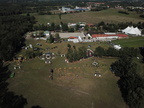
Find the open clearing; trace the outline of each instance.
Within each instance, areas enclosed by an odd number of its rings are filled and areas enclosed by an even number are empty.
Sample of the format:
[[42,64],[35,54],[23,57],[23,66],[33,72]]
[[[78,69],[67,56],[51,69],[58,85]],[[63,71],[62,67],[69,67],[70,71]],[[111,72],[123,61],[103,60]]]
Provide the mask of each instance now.
[[[112,108],[126,108],[117,85],[117,80],[118,80],[109,70],[109,65],[116,59],[110,59],[90,58],[82,61],[78,63],[70,63],[68,64],[64,62],[64,58],[62,57],[57,57],[53,62],[53,64],[46,64],[42,61],[37,58],[30,60],[27,61],[22,63],[22,68],[15,71],[16,73],[15,77],[13,79],[9,79],[9,89],[20,95],[21,94],[25,97],[27,98],[28,104],[25,108],[30,108],[30,106],[35,105],[39,105],[45,108],[58,108],[56,107],[65,108],[91,108],[93,103],[93,108],[98,108],[96,107],[104,108],[108,108],[112,106],[114,107]],[[49,77],[50,73],[49,71],[52,67],[54,70],[54,80],[50,80]],[[99,67],[94,67],[90,64],[94,61],[94,59],[99,63]],[[102,77],[98,77],[94,76],[95,71],[101,73]]]
[[[21,67],[21,69],[18,69],[14,70],[13,67],[16,63],[11,63],[10,68],[10,69],[16,73],[15,77],[8,80],[9,86],[9,90],[14,91],[15,91],[16,94],[20,95],[22,94],[26,99],[27,97],[28,105],[25,106],[25,108],[29,108],[34,105],[38,105],[45,108],[59,108],[57,107],[64,108],[109,108],[113,105],[113,108],[127,108],[121,96],[120,90],[119,89],[117,83],[118,78],[113,74],[112,74],[110,70],[109,71],[110,64],[116,60],[116,58],[99,58],[93,57],[86,59],[83,60],[79,62],[71,63],[67,63],[64,61],[65,57],[56,56],[56,57],[52,62],[52,64],[45,64],[44,61],[36,57],[36,58],[22,62]],[[64,54],[67,49],[67,46],[68,42],[64,42],[55,44],[49,44],[39,40],[40,41],[35,41],[31,39],[26,42],[26,44],[30,43],[34,45],[38,42],[41,43],[43,48],[57,46],[59,47],[56,49],[52,49],[49,51],[57,53],[59,51]],[[75,45],[76,47],[77,48],[81,46],[86,46],[91,45],[93,50],[94,48],[98,46],[105,46],[106,49],[107,47],[107,43],[82,43],[76,44],[70,43],[71,45]],[[49,79],[50,73],[50,69],[54,69],[54,79],[52,80]],[[100,66],[96,67],[92,66],[91,62],[95,62],[94,61],[98,62]],[[101,77],[93,76],[96,72],[101,74],[102,76]],[[24,53],[22,50],[21,54]]]
[[144,37],[131,37],[128,39],[124,39],[111,41],[114,43],[122,46],[123,47],[133,47],[137,48],[140,47],[144,47]]
[[[68,22],[72,23],[81,22],[94,23],[98,23],[102,21],[106,22],[107,23],[114,23],[127,22],[131,22],[135,23],[139,22],[143,22],[143,19],[138,16],[140,15],[135,13],[137,12],[128,12],[131,14],[127,15],[123,14],[117,12],[120,10],[114,9],[106,9],[108,10],[96,11],[92,11],[77,13],[67,14],[63,14],[61,17],[61,21],[64,23],[68,23]],[[31,14],[35,16],[37,23],[38,24],[47,24],[48,22],[50,23],[55,22],[53,23],[59,24],[60,22],[59,16],[57,15],[45,15]]]

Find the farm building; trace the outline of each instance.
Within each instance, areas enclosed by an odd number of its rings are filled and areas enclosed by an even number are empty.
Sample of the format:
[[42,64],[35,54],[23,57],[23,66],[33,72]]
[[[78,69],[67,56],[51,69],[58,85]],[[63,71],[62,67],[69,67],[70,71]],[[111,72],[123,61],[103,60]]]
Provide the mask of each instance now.
[[75,23],[68,23],[68,27],[71,28],[75,28],[77,24]]
[[60,38],[66,38],[64,39],[71,37],[75,37],[80,36],[82,38],[86,37],[85,36],[83,33],[77,32],[78,33],[74,32],[76,33],[59,33]]
[[124,34],[93,34],[92,37],[94,41],[98,40],[101,41],[105,41],[114,40],[122,38],[127,38],[128,36]]
[[68,41],[72,41],[73,43],[77,43],[82,42],[82,40],[80,36],[76,36],[74,37],[70,37],[69,36]]
[[119,38],[119,37],[115,35],[111,35],[101,34],[93,34],[92,37],[94,41],[97,40],[102,41],[115,40]]
[[48,39],[50,36],[50,32],[48,31],[44,31],[44,37],[45,35]]
[[91,49],[87,49],[86,53],[87,57],[91,57],[95,54],[94,53]]
[[69,13],[74,12],[74,9],[63,7],[61,9],[62,14],[63,13]]

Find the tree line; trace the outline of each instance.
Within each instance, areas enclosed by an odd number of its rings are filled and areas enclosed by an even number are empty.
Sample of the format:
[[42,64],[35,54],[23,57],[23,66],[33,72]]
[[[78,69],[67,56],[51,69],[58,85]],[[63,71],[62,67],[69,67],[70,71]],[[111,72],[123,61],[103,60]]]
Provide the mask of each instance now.
[[35,18],[30,16],[14,15],[10,15],[8,16],[0,16],[0,30],[1,28],[0,35],[0,59],[5,60],[3,61],[11,60],[14,55],[20,50],[22,46],[24,46],[25,39],[24,34],[27,32],[32,30],[34,22],[35,22],[34,20]]
[[123,56],[119,58],[119,60],[111,64],[111,69],[117,77],[120,77],[119,81],[118,79],[118,84],[121,91],[122,96],[127,105],[129,105],[130,108],[143,108],[144,104],[144,80],[139,74],[138,76],[137,69],[137,64],[134,62],[133,61],[132,57],[123,55]]
[[[122,57],[123,55],[133,57],[137,57],[140,53],[139,49],[135,48],[131,47],[133,48],[125,47],[119,50],[113,49],[115,48],[110,47],[107,49],[103,49],[105,48],[98,46],[100,47],[96,47],[94,51],[94,54],[93,55],[97,57],[101,57],[105,56],[110,57]],[[67,45],[68,49],[66,56],[66,58],[70,61],[68,62],[78,61],[83,58],[87,58],[86,51],[87,51],[86,47],[82,47],[78,48],[78,51],[77,49],[74,45],[73,47],[69,44]]]
[[123,57],[121,56],[126,55],[132,57],[137,57],[140,53],[138,48],[132,48],[134,47],[128,48],[130,47],[124,47],[119,50],[114,49],[113,47],[109,47],[108,49],[103,49],[105,48],[98,46],[100,47],[95,48],[94,55],[98,57],[108,56],[113,57]]
[[[25,98],[21,95],[17,95],[13,92],[8,90],[7,86],[10,84],[7,82],[6,82],[12,72],[8,69],[9,64],[3,61],[6,61],[11,60],[17,53],[17,52],[21,50],[21,47],[24,46],[25,42],[25,39],[24,34],[29,31],[31,31],[35,22],[35,18],[31,16],[27,15],[28,16],[20,15],[20,8],[16,7],[11,8],[7,7],[8,9],[3,8],[3,6],[0,6],[0,9],[2,9],[0,12],[0,108],[23,108],[27,103],[27,99]],[[32,108],[39,107],[37,108],[42,108],[39,106],[32,106]],[[8,10],[9,9],[11,10]]]

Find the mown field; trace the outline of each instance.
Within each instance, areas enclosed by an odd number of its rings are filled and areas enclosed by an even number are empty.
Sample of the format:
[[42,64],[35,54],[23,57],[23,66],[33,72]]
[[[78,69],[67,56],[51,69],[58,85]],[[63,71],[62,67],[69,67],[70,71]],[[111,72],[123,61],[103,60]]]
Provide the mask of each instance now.
[[127,39],[123,39],[111,41],[114,43],[122,46],[123,47],[133,47],[137,48],[140,47],[144,47],[144,37],[130,37]]
[[[61,17],[61,21],[64,23],[68,23],[68,22],[72,23],[81,22],[94,23],[98,23],[102,21],[109,23],[114,23],[127,22],[131,22],[135,23],[139,22],[143,22],[143,19],[138,16],[140,15],[135,13],[137,12],[128,12],[131,14],[127,15],[123,14],[117,12],[120,10],[114,9],[108,9],[106,10],[98,11],[94,12],[92,11],[77,13],[67,14],[63,14]],[[38,24],[46,24],[50,22],[50,23],[53,22],[57,24],[61,23],[60,22],[59,16],[57,15],[45,15],[31,14],[35,16],[37,23]]]
[[[34,105],[38,105],[45,108],[59,108],[57,107],[64,108],[109,108],[113,105],[113,108],[127,108],[127,107],[122,98],[121,95],[120,91],[117,84],[118,79],[114,74],[113,75],[109,69],[111,63],[115,61],[118,58],[100,58],[92,57],[88,59],[85,59],[81,61],[73,63],[66,63],[65,61],[65,57],[56,56],[56,58],[52,60],[52,64],[45,64],[44,61],[36,57],[36,58],[21,62],[21,69],[18,69],[14,70],[13,67],[16,63],[17,62],[12,62],[10,66],[10,69],[16,73],[14,78],[11,78],[8,80],[9,84],[9,90],[13,91],[17,94],[21,95],[22,94],[26,99],[27,97],[28,105],[25,106],[25,108],[29,108]],[[61,53],[65,53],[67,49],[67,42],[64,42],[60,44],[50,44],[46,43],[43,41],[35,41],[31,39],[27,41],[27,44],[32,43],[30,44],[35,45],[37,43],[42,43],[42,48],[57,46],[59,47],[55,49],[50,49],[49,51],[57,53],[60,49]],[[77,47],[91,45],[93,50],[94,48],[98,46],[103,46],[108,47],[107,43],[91,43],[75,44],[71,43],[69,44],[74,45]],[[52,80],[49,79],[50,73],[50,69],[54,69],[54,79]],[[98,62],[98,67],[92,66],[92,62],[94,62],[94,61]],[[94,73],[99,73],[103,76],[100,77],[94,76]],[[20,53],[24,54],[24,50]]]

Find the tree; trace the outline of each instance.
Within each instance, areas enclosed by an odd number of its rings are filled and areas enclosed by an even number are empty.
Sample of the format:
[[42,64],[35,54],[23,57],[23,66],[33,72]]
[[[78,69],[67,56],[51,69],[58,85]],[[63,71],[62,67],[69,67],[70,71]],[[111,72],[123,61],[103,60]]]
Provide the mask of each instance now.
[[68,25],[64,23],[62,25],[62,30],[64,31],[68,31]]
[[15,95],[15,93],[13,92],[8,91],[8,87],[7,89],[8,83],[6,82],[9,77],[9,75],[12,73],[10,72],[12,71],[8,70],[8,66],[4,66],[1,60],[0,61],[0,107],[3,108],[23,108],[25,104],[26,106],[27,102],[26,97],[25,99],[22,95],[18,96],[20,95]]
[[69,27],[68,32],[74,32],[74,28],[70,28]]
[[87,31],[89,30],[89,26],[87,25],[83,28]]
[[68,43],[67,46],[70,50],[71,46],[70,43],[69,45]]
[[134,63],[132,62],[132,58],[131,58],[128,56],[122,56],[119,60],[114,63],[112,63],[111,67],[116,76],[120,77],[129,76],[130,74],[134,74],[137,68],[135,67],[137,67],[136,63]]
[[61,19],[61,14],[62,13],[58,14],[60,21]]
[[101,47],[100,46],[96,48],[94,52],[94,55],[97,56],[101,57],[105,55],[105,50]]
[[76,26],[76,30],[79,30],[80,27],[77,23]]
[[141,77],[136,73],[137,71],[137,64],[133,62],[131,57],[127,56],[121,56],[119,60],[114,63],[112,63],[111,67],[113,72],[114,72],[116,76],[120,77],[119,82],[118,80],[118,84],[122,94],[122,96],[127,104],[128,104],[130,108],[143,108],[144,102],[144,79]]
[[49,43],[53,43],[54,41],[54,39],[52,35],[50,33]]
[[78,59],[86,58],[87,57],[86,54],[86,47],[82,46],[84,47],[80,47],[78,50]]
[[109,47],[106,51],[106,56],[119,57],[119,51],[111,47]]
[[61,39],[58,33],[57,34],[56,32],[55,37],[58,43],[59,42],[60,42]]

